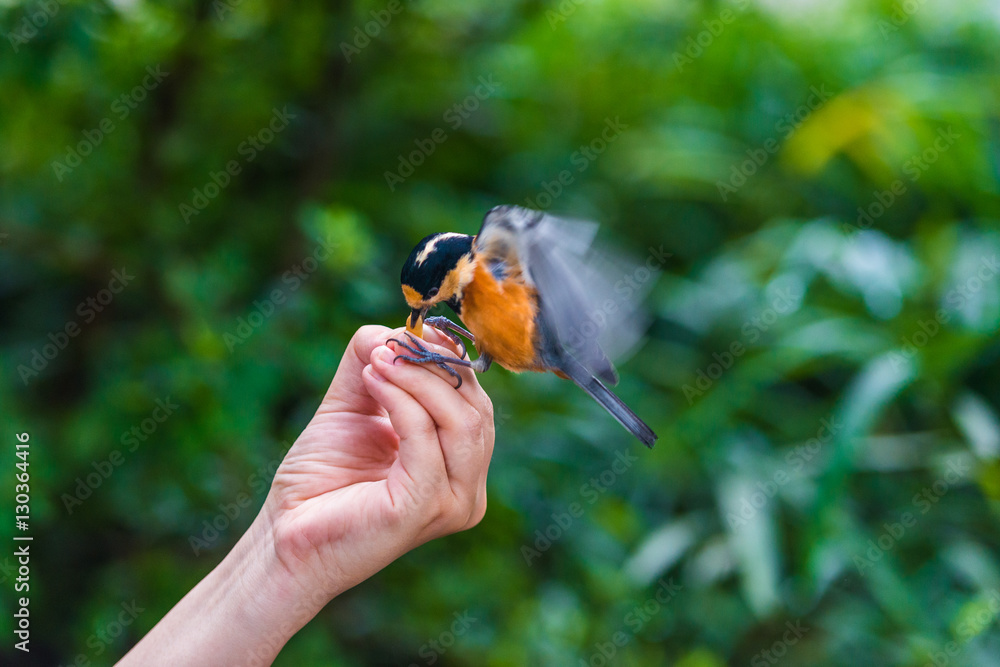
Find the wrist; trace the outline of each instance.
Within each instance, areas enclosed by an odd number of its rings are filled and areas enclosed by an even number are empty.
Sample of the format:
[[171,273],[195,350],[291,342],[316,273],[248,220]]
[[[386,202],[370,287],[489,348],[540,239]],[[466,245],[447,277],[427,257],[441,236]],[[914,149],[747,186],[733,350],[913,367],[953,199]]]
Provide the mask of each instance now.
[[274,544],[274,538],[266,513],[262,512],[222,562],[189,592],[121,661],[120,665],[204,665],[231,664],[270,665],[287,641],[316,614],[331,597],[303,589],[280,562]]
[[269,665],[287,641],[316,615],[333,596],[321,587],[309,585],[303,576],[290,570],[280,559],[275,544],[275,534],[265,506],[251,526],[218,568],[220,586],[230,591],[228,604],[235,623],[245,628],[244,656],[241,664],[256,665]]

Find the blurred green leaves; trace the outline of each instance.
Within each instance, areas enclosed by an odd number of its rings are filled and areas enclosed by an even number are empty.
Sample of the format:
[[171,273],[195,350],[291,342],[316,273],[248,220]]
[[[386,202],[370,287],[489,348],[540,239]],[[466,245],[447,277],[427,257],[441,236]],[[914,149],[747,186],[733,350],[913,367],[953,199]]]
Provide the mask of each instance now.
[[[611,642],[615,664],[696,666],[768,661],[796,621],[810,629],[780,657],[781,664],[924,664],[944,656],[954,664],[993,664],[1000,642],[991,604],[1000,585],[1000,369],[1000,275],[1000,122],[1000,18],[993,3],[727,2],[399,3],[297,3],[292,9],[264,0],[58,3],[29,37],[20,32],[45,3],[7,2],[0,9],[4,53],[0,58],[0,273],[2,422],[32,433],[36,545],[33,619],[41,658],[52,665],[82,655],[98,663],[121,654],[211,567],[247,526],[263,495],[197,557],[187,541],[248,487],[250,476],[281,454],[312,414],[353,331],[366,322],[399,325],[405,312],[397,272],[415,241],[436,230],[474,233],[491,205],[528,202],[603,223],[600,239],[642,258],[650,246],[671,253],[646,301],[654,320],[646,344],[621,363],[619,394],[662,435],[655,450],[646,453],[584,395],[554,377],[514,376],[498,368],[481,377],[497,408],[498,433],[487,518],[475,531],[426,545],[335,602],[287,646],[278,664],[431,664],[421,650],[467,608],[479,619],[434,664],[597,664]],[[17,372],[122,265],[138,277],[26,385]],[[180,405],[71,516],[59,501],[167,397]],[[146,610],[98,653],[88,642],[131,600]],[[575,503],[585,509],[530,565],[521,553]],[[906,511],[915,523],[863,572],[855,563]],[[439,128],[447,134],[393,190],[385,177]],[[626,615],[653,597],[664,577],[683,588],[634,628]],[[922,514],[921,494],[939,482],[956,456],[971,468]],[[624,448],[640,458],[589,503],[593,486]],[[123,115],[117,106],[157,65],[169,74]],[[573,157],[600,137],[609,118],[626,126],[593,160]],[[206,204],[186,221],[178,208],[210,190]],[[275,108],[295,117],[265,142]],[[81,162],[59,180],[54,165],[74,151]],[[487,96],[475,93],[484,76],[498,84]],[[456,125],[447,112],[474,98]],[[105,119],[115,126],[90,141]],[[0,514],[13,502],[0,491]]]

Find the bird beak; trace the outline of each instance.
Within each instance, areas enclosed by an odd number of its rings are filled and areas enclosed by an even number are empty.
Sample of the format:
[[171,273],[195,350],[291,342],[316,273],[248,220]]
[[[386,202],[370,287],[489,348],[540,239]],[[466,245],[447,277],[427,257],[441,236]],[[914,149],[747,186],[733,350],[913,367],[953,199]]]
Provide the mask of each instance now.
[[416,336],[422,338],[422,330],[424,317],[428,309],[413,308],[406,322],[406,330]]

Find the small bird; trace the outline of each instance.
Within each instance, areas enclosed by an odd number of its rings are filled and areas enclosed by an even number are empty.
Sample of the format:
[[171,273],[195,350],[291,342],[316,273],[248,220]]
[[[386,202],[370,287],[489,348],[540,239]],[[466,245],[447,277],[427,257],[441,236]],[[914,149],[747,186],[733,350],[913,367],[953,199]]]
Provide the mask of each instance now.
[[[604,349],[609,339],[629,337],[629,310],[610,299],[612,285],[594,267],[594,258],[588,254],[597,225],[558,218],[549,214],[517,206],[497,206],[488,212],[477,235],[438,233],[423,238],[408,256],[400,274],[402,291],[410,310],[406,328],[410,344],[392,339],[411,354],[397,356],[414,363],[435,363],[458,379],[457,389],[463,380],[451,365],[468,367],[484,373],[494,361],[511,371],[552,372],[577,384],[649,448],[657,438],[656,433],[602,383],[617,384],[618,376]],[[432,352],[420,343],[424,321],[445,333],[462,348],[461,359]],[[467,329],[443,317],[425,318],[429,309],[443,301],[457,314]],[[472,341],[480,356],[474,361],[468,361],[465,347],[457,333]],[[610,327],[611,314],[616,314],[614,326]]]

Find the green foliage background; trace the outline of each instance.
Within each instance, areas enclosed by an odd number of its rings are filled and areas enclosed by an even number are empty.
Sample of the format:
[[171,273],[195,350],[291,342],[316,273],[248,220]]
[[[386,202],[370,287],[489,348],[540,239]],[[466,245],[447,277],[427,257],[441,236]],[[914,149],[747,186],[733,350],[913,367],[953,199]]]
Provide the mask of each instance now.
[[[1000,245],[1000,15],[995,2],[651,2],[357,2],[6,2],[0,6],[0,268],[2,459],[0,544],[12,544],[14,433],[31,432],[32,662],[106,664],[127,651],[234,543],[262,502],[259,472],[278,460],[314,411],[352,332],[365,323],[401,324],[404,314],[397,269],[416,240],[433,231],[475,232],[486,209],[500,203],[544,202],[554,211],[602,221],[602,238],[631,254],[653,319],[648,340],[622,367],[620,394],[662,435],[656,449],[647,452],[580,392],[553,377],[514,376],[498,368],[481,378],[499,413],[487,517],[477,529],[424,546],[334,602],[286,646],[277,664],[603,665],[617,631],[625,638],[609,665],[924,665],[955,641],[948,664],[1000,664],[996,596],[1000,595],[1000,345],[1000,285],[995,264]],[[62,499],[118,449],[123,462],[70,514]],[[123,268],[136,277],[89,323],[76,310]],[[198,555],[189,542],[244,492],[253,501]],[[182,209],[233,159],[241,171],[185,223]],[[141,84],[150,65],[170,74],[123,118],[114,101]],[[241,144],[267,126],[277,108],[295,116],[250,162]],[[36,376],[23,371],[69,321],[82,329]],[[179,407],[132,451],[122,440],[168,398]],[[386,179],[440,127],[445,137],[402,184]],[[227,339],[275,289],[287,298],[242,341]],[[115,126],[74,169],[54,168],[104,120]],[[573,155],[600,135],[609,119],[628,126],[594,160]],[[0,599],[13,605],[12,547],[1,548]],[[670,580],[682,589],[638,622],[634,612]],[[105,645],[122,604],[133,601],[145,611]],[[290,278],[323,241],[333,249],[314,271]],[[11,616],[2,614],[0,654],[14,660]],[[477,620],[452,643],[446,631],[465,609]],[[620,451],[639,458],[620,474],[611,467]],[[476,106],[454,127],[453,105]],[[566,172],[559,197],[539,199]],[[430,639],[449,644],[444,654],[428,654]],[[792,645],[785,623],[807,628]],[[23,21],[46,19],[29,39]],[[496,89],[476,99],[481,76]],[[859,207],[873,216],[858,232]],[[584,511],[566,525],[573,502]]]

